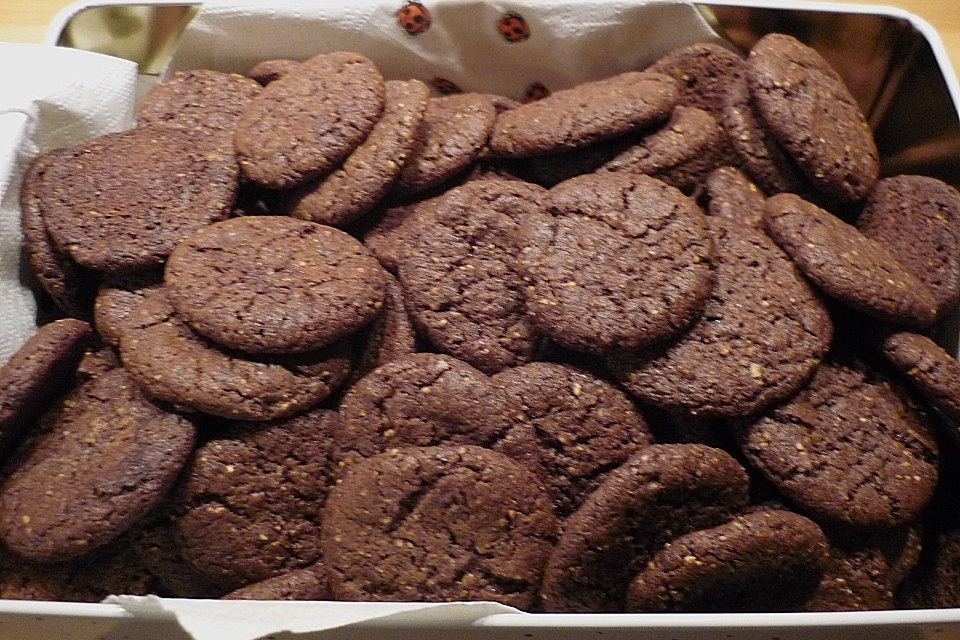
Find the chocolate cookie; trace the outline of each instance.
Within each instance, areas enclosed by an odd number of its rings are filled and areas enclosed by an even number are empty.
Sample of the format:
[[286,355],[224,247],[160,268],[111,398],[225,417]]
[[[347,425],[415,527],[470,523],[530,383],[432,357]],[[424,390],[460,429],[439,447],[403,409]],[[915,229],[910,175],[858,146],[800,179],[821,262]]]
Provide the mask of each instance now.
[[72,319],[62,319],[43,326],[0,368],[0,459],[7,457],[19,438],[50,403],[68,389],[73,382],[75,372],[92,335],[92,330],[87,323]]
[[787,257],[762,232],[719,217],[708,218],[716,253],[716,283],[698,322],[675,342],[636,353],[611,354],[607,364],[629,392],[648,403],[666,410],[710,417],[749,415],[793,394],[814,371],[829,347],[833,329],[826,309]]
[[613,385],[578,369],[558,364],[536,362],[502,372],[492,377],[492,382],[503,390],[514,406],[519,408],[519,419],[491,448],[518,461],[541,476],[552,496],[557,514],[562,518],[573,512],[600,483],[604,475],[622,463],[640,448],[652,443],[652,437],[643,417],[625,394]]
[[217,583],[236,588],[311,565],[320,557],[320,528],[323,503],[332,484],[334,439],[339,418],[336,412],[320,409],[299,416],[265,425],[240,423],[228,427],[196,451],[176,490],[177,504],[175,527],[183,557],[195,570]]
[[150,270],[129,274],[121,274],[107,275],[101,283],[94,305],[94,323],[101,338],[108,344],[115,347],[119,345],[125,321],[132,311],[142,302],[148,291],[155,290],[162,285],[163,273],[159,270]]
[[773,135],[769,132],[752,103],[749,86],[745,74],[728,85],[721,121],[726,132],[729,143],[740,163],[755,181],[770,195],[786,191],[795,192],[800,189],[803,181],[799,171],[783,151]]
[[819,53],[789,35],[773,33],[763,37],[754,45],[748,57],[746,75],[753,102],[764,122],[790,157],[805,174],[811,184],[828,196],[845,201],[857,201],[865,197],[876,183],[879,171],[879,155],[868,124],[859,106],[838,74]]
[[337,599],[356,601],[426,601],[490,600],[528,610],[533,606],[543,566],[555,539],[558,524],[549,499],[537,477],[504,455],[474,446],[445,446],[394,450],[354,464],[329,494],[323,516],[322,535],[324,562],[328,568],[332,595]]
[[306,187],[291,207],[290,216],[336,226],[348,224],[365,214],[388,193],[415,147],[417,132],[423,119],[430,90],[421,81],[386,81],[383,114],[362,144],[347,158],[342,167],[322,178],[317,184]]
[[404,305],[403,294],[400,284],[393,276],[388,276],[387,292],[380,316],[358,335],[357,361],[354,367],[353,377],[359,378],[378,367],[417,351],[416,344],[416,335]]
[[293,570],[272,578],[251,584],[226,594],[222,599],[231,600],[324,600],[330,599],[326,570],[319,561],[304,569]]
[[172,305],[194,330],[221,345],[250,353],[302,353],[318,349],[360,329],[380,313],[387,284],[385,274],[373,255],[352,237],[334,228],[281,216],[235,218],[204,229],[186,238],[170,256],[163,279]]
[[137,110],[137,126],[164,125],[186,130],[195,135],[209,134],[225,138],[225,144],[232,148],[234,134],[241,115],[261,89],[257,82],[239,75],[199,69],[201,70],[177,71],[167,80],[154,85],[141,101]]
[[384,90],[382,75],[370,60],[357,53],[336,52],[312,57],[268,85],[250,103],[241,114],[234,143],[243,174],[252,181],[271,188],[288,188],[302,184],[311,178],[328,172],[342,162],[370,133],[383,110]]
[[194,426],[177,415],[163,411],[144,398],[131,378],[120,368],[74,389],[65,400],[42,418],[38,437],[19,451],[0,490],[0,536],[9,550],[29,559],[48,562],[68,559],[109,543],[160,502],[189,455],[194,441]]
[[825,572],[813,596],[801,608],[806,611],[863,611],[892,609],[894,604],[894,595],[888,580],[889,567],[880,549],[872,546],[847,549],[831,545]]
[[410,238],[399,271],[406,304],[416,327],[438,350],[461,359],[489,374],[532,360],[537,346],[537,336],[532,321],[527,317],[521,292],[522,282],[513,265],[518,249],[516,239],[517,227],[523,219],[538,215],[545,192],[542,188],[514,181],[482,180],[468,183],[451,191],[433,204],[418,223],[416,237]]
[[715,170],[708,176],[705,186],[708,202],[707,215],[729,219],[754,228],[761,229],[765,208],[765,196],[744,174],[734,167],[725,166]]
[[338,436],[336,458],[343,464],[396,448],[448,444],[490,445],[512,425],[515,412],[508,402],[506,395],[487,376],[465,363],[444,355],[421,353],[402,357],[376,369],[357,382],[345,395],[340,406],[344,429]]
[[377,218],[373,220],[371,225],[363,234],[363,244],[375,255],[382,266],[393,274],[397,273],[403,250],[409,241],[406,234],[414,232],[419,219],[428,211],[435,199],[428,199],[406,205],[398,206],[387,209]]
[[828,523],[875,529],[897,526],[914,520],[929,500],[936,484],[938,451],[929,418],[900,388],[852,357],[833,355],[817,371],[810,383],[796,396],[753,423],[742,426],[737,434],[741,449],[749,461],[785,496],[805,511]]
[[497,109],[486,94],[466,93],[429,99],[412,153],[407,158],[395,187],[394,194],[400,197],[408,197],[425,192],[441,184],[465,170],[474,162],[485,148],[497,115]]
[[43,218],[47,229],[57,246],[82,266],[105,271],[129,271],[160,265],[182,238],[229,215],[237,187],[237,168],[234,156],[214,139],[167,127],[144,127],[96,138],[72,147],[60,154],[48,167],[40,191]]
[[960,193],[949,185],[931,177],[903,175],[881,180],[871,193],[856,223],[859,230],[866,236],[886,246],[908,271],[916,276],[932,293],[940,311],[945,311],[960,300],[960,231],[957,227],[960,222]]
[[646,71],[658,73],[672,77],[680,88],[678,104],[702,109],[719,118],[722,112],[729,86],[736,78],[741,77],[745,69],[745,63],[740,55],[715,42],[702,42],[675,49],[647,67]]
[[129,317],[126,331],[121,339],[120,352],[123,364],[147,395],[159,400],[189,407],[209,414],[236,419],[263,421],[291,415],[312,407],[327,397],[349,377],[350,355],[348,345],[343,340],[319,352],[259,359],[243,354],[220,350],[192,332],[185,322],[175,315],[164,290],[160,289],[150,293]]
[[960,363],[952,356],[928,337],[917,334],[903,332],[891,334],[885,337],[881,346],[882,353],[891,364],[904,374],[916,389],[934,406],[942,411],[952,420],[960,422]]
[[42,188],[48,168],[53,164],[67,157],[68,153],[64,150],[54,150],[37,157],[27,169],[20,190],[21,229],[23,234],[24,252],[31,271],[39,284],[61,310],[74,317],[89,318],[90,302],[93,296],[96,278],[95,274],[80,267],[70,257],[55,246],[46,229],[42,215],[43,202],[41,196]]
[[741,515],[726,523],[684,535],[670,542],[657,552],[630,584],[627,595],[627,610],[641,612],[682,612],[793,611],[803,606],[818,586],[826,567],[829,545],[818,525],[806,518],[788,511],[765,509]]
[[933,322],[937,313],[937,301],[926,286],[903,266],[891,251],[882,244],[865,236],[855,228],[816,206],[792,194],[779,194],[767,200],[764,222],[767,233],[786,252],[809,279],[827,294],[863,313],[882,320],[914,328],[927,326]]
[[517,264],[525,284],[524,293],[527,311],[540,332],[566,348],[598,354],[617,348],[638,348],[674,337],[695,321],[710,294],[713,282],[712,243],[704,216],[694,202],[666,184],[647,176],[626,174],[591,174],[574,178],[554,187],[543,200],[543,213],[537,210],[523,220],[518,231],[522,247]]
[[542,606],[547,612],[614,612],[623,610],[628,583],[663,544],[688,532],[713,526],[724,521],[748,503],[748,479],[742,467],[725,452],[700,445],[653,445],[640,450],[621,466],[607,475],[601,484],[564,523],[563,532],[547,561],[540,593]]
[[569,89],[558,91],[538,101],[527,103],[499,115],[490,138],[490,149],[496,155],[507,157],[520,157],[540,155],[585,146],[600,140],[613,138],[666,119],[679,100],[679,86],[673,79],[657,73],[645,72],[630,72],[597,81],[585,83]]
[[297,70],[302,62],[288,59],[272,59],[263,61],[255,65],[247,71],[246,76],[263,86],[265,86],[276,80]]

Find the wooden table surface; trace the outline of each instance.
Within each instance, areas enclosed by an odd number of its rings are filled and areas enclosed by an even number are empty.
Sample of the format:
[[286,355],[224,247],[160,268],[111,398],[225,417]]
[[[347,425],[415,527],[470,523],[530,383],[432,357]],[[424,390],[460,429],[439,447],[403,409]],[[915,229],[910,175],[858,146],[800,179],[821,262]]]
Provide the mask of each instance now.
[[[0,41],[27,42],[40,42],[53,16],[61,9],[69,4],[70,0],[0,0]],[[926,19],[938,30],[949,52],[954,69],[960,69],[960,0],[893,0],[881,3],[862,0],[852,0],[861,4],[886,4],[895,5],[912,12]]]

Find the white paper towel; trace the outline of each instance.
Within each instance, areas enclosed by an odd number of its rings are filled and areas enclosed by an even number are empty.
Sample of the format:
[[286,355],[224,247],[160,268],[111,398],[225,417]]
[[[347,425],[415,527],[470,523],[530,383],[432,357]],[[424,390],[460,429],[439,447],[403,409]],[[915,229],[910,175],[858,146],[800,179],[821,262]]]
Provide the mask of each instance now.
[[[524,3],[423,0],[433,19],[428,29],[413,37],[401,28],[396,12],[407,2],[258,1],[206,2],[184,35],[169,69],[207,68],[243,72],[259,60],[282,57],[300,59],[322,52],[341,50],[359,51],[374,60],[387,78],[444,79],[467,91],[486,91],[521,99],[534,82],[554,90],[644,66],[674,47],[717,38],[697,11],[690,5],[674,2],[644,4],[613,1],[558,2],[531,0]],[[134,64],[89,53],[46,47],[0,44],[0,66],[6,70],[5,90],[15,90],[0,97],[0,313],[0,363],[35,330],[33,293],[22,284],[18,275],[20,237],[17,201],[21,175],[37,153],[131,126],[136,87]],[[465,626],[487,615],[517,611],[494,603],[410,604],[216,602],[124,596],[109,598],[136,618],[174,621],[197,640],[259,638],[273,633],[323,631],[377,618],[403,624]],[[520,16],[530,37],[522,42],[508,42],[499,25],[509,16],[514,27]]]

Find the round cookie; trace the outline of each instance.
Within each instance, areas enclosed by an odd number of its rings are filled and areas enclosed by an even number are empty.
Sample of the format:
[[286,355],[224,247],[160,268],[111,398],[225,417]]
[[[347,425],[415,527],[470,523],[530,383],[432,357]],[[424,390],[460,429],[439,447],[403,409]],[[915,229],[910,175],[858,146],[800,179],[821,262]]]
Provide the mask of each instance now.
[[59,248],[82,266],[105,271],[130,271],[160,265],[182,238],[229,215],[237,188],[237,163],[229,149],[214,139],[167,127],[145,127],[102,136],[70,148],[57,156],[47,169],[40,191],[43,218],[48,232]]
[[859,106],[837,73],[819,53],[789,35],[773,33],[763,37],[753,46],[748,57],[746,76],[753,103],[766,125],[813,186],[828,196],[844,201],[858,201],[866,196],[877,181],[879,170],[879,155],[868,124]]
[[894,596],[888,576],[889,568],[882,552],[876,547],[867,546],[851,549],[846,549],[836,546],[831,546],[825,572],[815,592],[802,608],[806,611],[859,611],[894,609]]
[[226,600],[326,600],[330,598],[325,568],[318,562],[304,569],[298,569],[237,589],[222,597]]
[[429,99],[412,153],[408,156],[397,180],[393,194],[398,197],[408,197],[425,192],[440,185],[468,168],[479,156],[484,149],[497,116],[497,108],[486,94],[466,93]]
[[361,54],[344,52],[315,55],[267,86],[247,105],[240,117],[234,141],[241,170],[248,179],[270,188],[288,188],[302,184],[311,178],[328,172],[342,162],[371,132],[383,109],[384,89],[382,76],[373,63]]
[[163,125],[186,130],[195,135],[209,134],[225,138],[225,143],[232,148],[234,134],[241,115],[252,99],[260,93],[261,87],[252,80],[236,74],[227,74],[211,70],[199,69],[186,71],[177,71],[167,80],[154,85],[141,101],[137,110],[137,126]]
[[532,609],[544,562],[556,538],[557,522],[549,498],[535,475],[504,455],[474,446],[447,446],[393,450],[353,465],[329,495],[323,516],[322,535],[324,562],[329,571],[331,593],[336,599],[354,601],[429,601],[488,600],[524,609]]
[[373,255],[351,236],[337,229],[281,216],[236,218],[205,228],[185,239],[170,256],[163,276],[171,304],[195,331],[221,345],[249,353],[301,353],[316,350],[358,330],[372,320],[381,310],[387,282],[383,271]]
[[42,419],[40,431],[34,441],[23,447],[14,459],[11,472],[0,488],[0,536],[8,549],[28,559],[47,562],[72,558],[112,541],[162,500],[192,450],[195,428],[187,420],[158,408],[143,397],[133,380],[120,368],[78,387]]
[[525,308],[540,332],[566,348],[598,354],[618,348],[636,348],[667,340],[683,331],[696,320],[710,293],[713,284],[712,243],[703,214],[694,202],[664,183],[644,175],[618,174],[587,174],[557,185],[544,197],[542,214],[539,210],[523,219],[518,234],[522,247],[517,264],[524,281]]
[[387,209],[365,230],[362,237],[363,243],[377,258],[383,267],[393,274],[397,273],[404,248],[409,243],[408,234],[414,233],[419,220],[429,209],[437,198],[433,198]]
[[630,584],[627,595],[627,610],[641,612],[685,612],[792,611],[802,606],[816,589],[826,567],[829,545],[818,525],[806,518],[788,511],[764,509],[738,516],[729,522],[681,536],[657,552]]
[[585,146],[601,140],[613,138],[666,119],[679,100],[679,86],[673,79],[661,74],[646,72],[627,72],[616,76],[555,92],[540,100],[524,104],[499,115],[493,129],[489,144],[491,151],[496,155],[506,157],[522,157],[539,155]]
[[212,415],[252,421],[264,421],[291,415],[310,408],[325,399],[349,377],[350,355],[348,346],[343,340],[319,352],[261,359],[220,350],[192,332],[185,322],[175,315],[164,290],[160,289],[150,293],[128,318],[127,329],[121,340],[120,353],[123,364],[147,395],[159,400],[185,406]]
[[102,281],[94,303],[94,321],[98,334],[107,344],[115,347],[119,345],[124,323],[132,311],[142,302],[148,291],[158,289],[162,284],[163,273],[159,270],[150,270],[129,274],[119,274],[107,275]]
[[454,189],[433,204],[417,224],[415,237],[409,238],[399,270],[406,304],[416,327],[438,350],[463,360],[489,374],[533,360],[538,341],[534,325],[526,313],[521,292],[522,280],[512,267],[519,249],[516,237],[518,226],[522,220],[539,214],[545,191],[537,186],[507,180],[478,180]]
[[709,112],[719,118],[731,83],[743,74],[745,67],[744,60],[740,55],[721,45],[714,42],[703,42],[675,49],[647,67],[646,71],[658,73],[669,76],[676,80],[679,87],[679,105],[695,107]]
[[415,446],[432,446],[442,444],[490,445],[512,425],[515,412],[508,402],[506,396],[487,376],[465,363],[445,355],[421,353],[402,357],[376,369],[358,381],[345,395],[339,407],[344,429],[337,436],[337,460],[342,465],[392,449]]
[[729,219],[752,228],[762,229],[762,221],[765,210],[765,196],[744,174],[734,167],[726,166],[714,170],[707,178],[705,188],[708,199],[707,215]]
[[89,318],[90,302],[94,293],[95,274],[81,268],[70,257],[55,246],[47,231],[42,217],[43,201],[41,197],[42,186],[49,166],[68,155],[64,150],[53,150],[34,159],[26,171],[20,190],[20,218],[25,255],[32,272],[39,284],[61,310],[74,317]]
[[729,85],[723,110],[721,120],[731,147],[744,168],[763,190],[770,194],[774,194],[787,191],[795,192],[801,188],[803,182],[798,170],[780,147],[773,135],[769,132],[752,104],[749,86],[744,74]]
[[87,323],[72,319],[61,319],[43,326],[15,352],[9,361],[0,367],[0,459],[6,458],[20,437],[51,402],[68,389],[74,380],[74,375],[92,336],[92,329]]
[[882,341],[881,350],[886,359],[906,377],[914,387],[935,407],[941,410],[951,419],[960,423],[960,364],[957,360],[929,338],[918,334],[902,332],[888,335]]
[[762,232],[722,218],[712,217],[707,220],[714,239],[716,283],[698,322],[677,341],[640,352],[611,354],[607,365],[629,392],[645,402],[669,411],[712,417],[727,417],[751,414],[793,394],[814,371],[829,347],[833,330],[827,310],[787,257]]
[[737,438],[745,456],[780,492],[804,511],[827,523],[874,529],[898,526],[913,521],[929,500],[936,485],[938,451],[929,418],[901,389],[853,358],[834,355],[822,364],[808,385],[800,393],[757,420],[738,429]]
[[960,231],[956,228],[960,221],[960,193],[950,185],[933,178],[922,176],[902,175],[881,180],[872,191],[856,223],[857,228],[866,236],[886,246],[908,271],[916,276],[932,293],[940,311],[945,311],[960,300]]
[[320,531],[323,503],[333,482],[334,464],[332,454],[339,418],[336,412],[318,409],[308,413],[266,425],[241,423],[229,426],[198,449],[183,474],[175,493],[177,502],[174,526],[183,558],[203,577],[233,589],[311,565],[320,558]]
[[416,335],[411,321],[405,308],[402,289],[399,282],[392,276],[388,276],[387,292],[380,316],[358,335],[358,344],[357,355],[353,376],[359,378],[376,368],[402,357],[416,352]]
[[298,69],[301,62],[289,59],[272,59],[260,62],[249,69],[245,75],[262,86],[265,86],[278,79]]
[[563,518],[573,512],[600,483],[604,475],[622,463],[640,448],[652,443],[652,437],[643,417],[625,394],[613,385],[578,369],[559,364],[536,362],[504,371],[492,377],[491,381],[503,390],[514,406],[519,408],[519,420],[491,447],[538,472],[552,494],[557,515]]
[[423,119],[429,93],[427,86],[416,80],[386,82],[383,114],[362,144],[353,151],[340,168],[320,179],[317,184],[308,186],[296,196],[289,215],[306,220],[337,226],[349,224],[366,213],[388,193],[415,147],[417,131]]
[[892,252],[881,243],[865,236],[855,228],[822,209],[793,194],[779,194],[767,199],[764,225],[767,233],[791,258],[809,279],[827,294],[863,313],[882,320],[914,328],[926,327],[936,319],[937,302],[927,287],[901,264]]
[[742,467],[725,452],[701,445],[654,445],[641,449],[622,465],[607,475],[601,484],[563,524],[563,532],[547,561],[540,593],[542,607],[546,612],[587,613],[623,611],[627,584],[661,546],[685,533],[719,524],[748,503],[748,479]]

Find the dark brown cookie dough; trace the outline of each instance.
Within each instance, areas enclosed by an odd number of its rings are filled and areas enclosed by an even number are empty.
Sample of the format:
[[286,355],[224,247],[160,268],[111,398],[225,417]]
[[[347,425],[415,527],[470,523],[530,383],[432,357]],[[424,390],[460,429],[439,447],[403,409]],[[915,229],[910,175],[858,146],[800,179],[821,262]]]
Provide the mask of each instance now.
[[490,445],[512,425],[516,411],[511,407],[505,394],[484,374],[463,362],[444,355],[422,353],[405,356],[374,370],[356,383],[345,395],[340,406],[344,427],[337,439],[337,460],[344,463],[371,456],[395,448],[449,444]]
[[356,240],[338,229],[281,216],[236,218],[208,227],[186,238],[171,255],[163,277],[171,304],[194,330],[219,344],[249,353],[301,353],[316,350],[356,331],[376,317],[382,306],[387,282],[386,275],[373,255]]
[[713,526],[726,520],[748,503],[748,479],[742,467],[725,452],[700,445],[652,445],[642,449],[621,466],[607,475],[601,484],[563,524],[563,532],[546,565],[540,595],[543,608],[549,612],[614,612],[623,610],[627,585],[658,549],[666,543],[688,532]]
[[332,454],[339,415],[333,411],[318,409],[311,412],[265,425],[240,423],[226,428],[198,449],[184,473],[175,493],[177,499],[175,528],[183,557],[199,573],[218,584],[230,585],[233,589],[311,565],[320,558],[320,529],[323,504],[333,480],[334,463]]
[[519,248],[516,239],[517,227],[524,218],[538,215],[545,192],[542,188],[515,181],[478,180],[454,189],[433,204],[417,224],[416,238],[409,238],[399,271],[406,304],[416,327],[440,351],[461,359],[489,374],[532,360],[537,346],[537,333],[524,308],[521,279],[512,266]]
[[741,515],[726,523],[684,535],[670,542],[657,552],[630,584],[627,595],[627,610],[641,612],[730,612],[793,611],[803,606],[821,581],[827,561],[829,545],[823,533],[815,523],[804,517],[788,511],[764,509]]
[[498,112],[488,95],[473,93],[465,93],[429,99],[424,116],[418,131],[416,143],[405,163],[395,186],[394,195],[406,197],[422,193],[439,185],[467,169],[479,156],[487,143]]
[[743,74],[745,67],[743,58],[728,48],[714,42],[702,42],[675,49],[647,67],[646,71],[658,73],[672,77],[680,87],[678,104],[706,110],[719,118],[731,83]]
[[181,239],[201,228],[229,216],[237,186],[236,161],[229,149],[214,139],[167,127],[144,127],[99,137],[69,148],[48,166],[40,191],[43,218],[48,231],[58,247],[83,266],[104,271],[129,271],[160,265]]
[[326,570],[321,563],[317,562],[306,568],[293,570],[272,578],[257,582],[233,591],[225,595],[222,599],[233,600],[309,600],[313,601],[330,599]]
[[523,219],[518,230],[521,247],[517,267],[523,277],[526,309],[539,331],[561,345],[581,352],[600,353],[619,348],[639,348],[674,337],[695,322],[713,286],[712,243],[702,211],[680,192],[649,176],[626,174],[590,174],[568,180],[553,188],[543,200],[543,212],[537,211]]
[[177,71],[166,81],[154,85],[139,104],[137,112],[137,126],[163,125],[186,130],[195,135],[213,135],[223,138],[226,145],[232,149],[234,134],[241,115],[253,98],[259,94],[261,89],[255,81],[237,74],[228,74],[210,70],[199,69],[186,71]]
[[308,186],[298,195],[290,210],[290,216],[336,226],[349,224],[369,211],[388,193],[414,149],[418,130],[423,120],[430,90],[421,81],[386,81],[383,114],[362,144],[355,149],[340,168],[322,178],[317,184]]
[[876,183],[879,171],[879,155],[870,130],[862,111],[838,74],[820,54],[788,35],[775,33],[764,36],[753,47],[747,60],[747,79],[752,99],[765,124],[814,186],[828,196],[845,201],[857,201],[865,197]]
[[32,272],[41,286],[60,309],[73,317],[88,318],[90,313],[90,303],[95,291],[96,275],[76,264],[70,257],[55,246],[46,229],[42,214],[43,203],[41,195],[42,187],[48,168],[54,163],[69,156],[65,150],[54,150],[37,157],[28,168],[20,188],[20,210],[25,256]]
[[507,157],[521,157],[539,155],[585,146],[601,140],[613,138],[666,119],[679,100],[679,87],[673,79],[657,73],[643,72],[630,72],[597,81],[582,84],[570,89],[558,91],[543,99],[521,105],[498,116],[490,140],[490,149],[496,155]]
[[828,349],[833,329],[826,308],[787,257],[762,232],[722,218],[710,217],[707,222],[713,234],[716,257],[716,282],[699,321],[678,341],[633,354],[611,354],[607,364],[628,391],[644,401],[665,410],[696,414],[707,418],[751,414],[793,394],[813,372]]
[[288,416],[312,407],[327,397],[349,377],[350,351],[344,340],[320,351],[296,355],[261,358],[221,350],[191,331],[185,322],[175,315],[164,290],[160,289],[149,294],[131,314],[119,348],[123,364],[147,395],[159,400],[189,407],[208,414],[237,419],[260,421]]
[[827,294],[870,316],[893,323],[916,328],[930,325],[937,316],[937,302],[928,288],[902,265],[892,252],[881,243],[865,236],[855,228],[824,210],[792,194],[779,194],[767,199],[764,223],[767,233],[791,258],[809,279]]
[[950,185],[930,177],[909,175],[902,175],[881,180],[872,191],[856,223],[859,230],[866,236],[886,246],[907,269],[929,288],[937,303],[939,310],[944,311],[960,301],[960,193]]
[[954,421],[960,422],[960,364],[957,360],[929,338],[918,334],[902,332],[888,335],[883,340],[881,350],[886,359],[903,374],[918,391],[934,406],[942,411]]
[[786,155],[774,137],[767,129],[752,103],[749,86],[745,74],[729,84],[721,120],[731,147],[740,163],[750,175],[767,193],[772,194],[788,191],[794,192],[801,188],[802,180],[798,169]]
[[613,385],[578,369],[559,364],[537,362],[500,372],[490,380],[505,392],[514,407],[519,408],[518,420],[491,448],[514,459],[541,476],[552,496],[557,514],[562,518],[573,512],[600,483],[604,475],[618,466],[639,449],[652,443],[652,437],[643,417],[625,394]]
[[557,524],[549,496],[535,475],[502,454],[472,446],[445,446],[394,450],[353,465],[329,495],[323,516],[322,535],[324,562],[329,571],[331,592],[336,599],[367,601],[436,601],[490,600],[525,609],[532,609],[545,560],[555,540]]
[[7,548],[24,557],[45,562],[68,559],[104,545],[120,535],[162,500],[190,453],[194,440],[194,426],[179,416],[161,410],[142,396],[134,381],[120,368],[76,388],[42,419],[37,438],[19,451],[12,463],[13,470],[0,488],[0,536]]
[[75,373],[92,335],[92,329],[87,323],[72,319],[62,319],[40,327],[34,335],[15,352],[9,361],[0,367],[0,459],[6,458],[22,434],[33,425],[35,419],[73,383]]
[[288,188],[302,184],[311,178],[325,173],[342,162],[369,134],[383,110],[384,90],[382,75],[370,60],[357,53],[336,52],[314,56],[267,86],[247,106],[240,117],[234,142],[243,174],[252,181],[271,188]]
[[263,61],[255,65],[247,71],[246,76],[263,86],[265,86],[289,73],[294,72],[299,68],[301,62],[289,59],[272,59]]
[[754,422],[740,427],[737,436],[744,455],[780,492],[804,511],[827,523],[873,529],[897,526],[913,521],[930,499],[937,481],[938,450],[929,418],[900,388],[852,357],[834,355],[819,368],[807,387],[793,398]]
[[119,345],[124,323],[130,314],[143,300],[147,292],[159,288],[162,284],[163,274],[161,270],[149,270],[130,274],[107,275],[101,283],[94,305],[94,321],[98,334],[108,344],[115,347]]
[[375,255],[382,266],[393,274],[397,273],[404,247],[410,242],[408,234],[415,233],[419,219],[424,216],[436,199],[432,198],[405,205],[388,208],[372,222],[370,227],[364,231],[362,238],[365,246]]
[[380,315],[365,329],[357,335],[357,358],[353,374],[355,378],[361,377],[374,369],[397,359],[416,352],[416,335],[411,321],[405,308],[402,289],[399,282],[392,276],[388,276],[387,292]]
[[707,214],[732,220],[754,228],[761,229],[765,203],[765,196],[744,174],[734,167],[726,166],[714,170],[707,178],[705,188],[708,200]]

